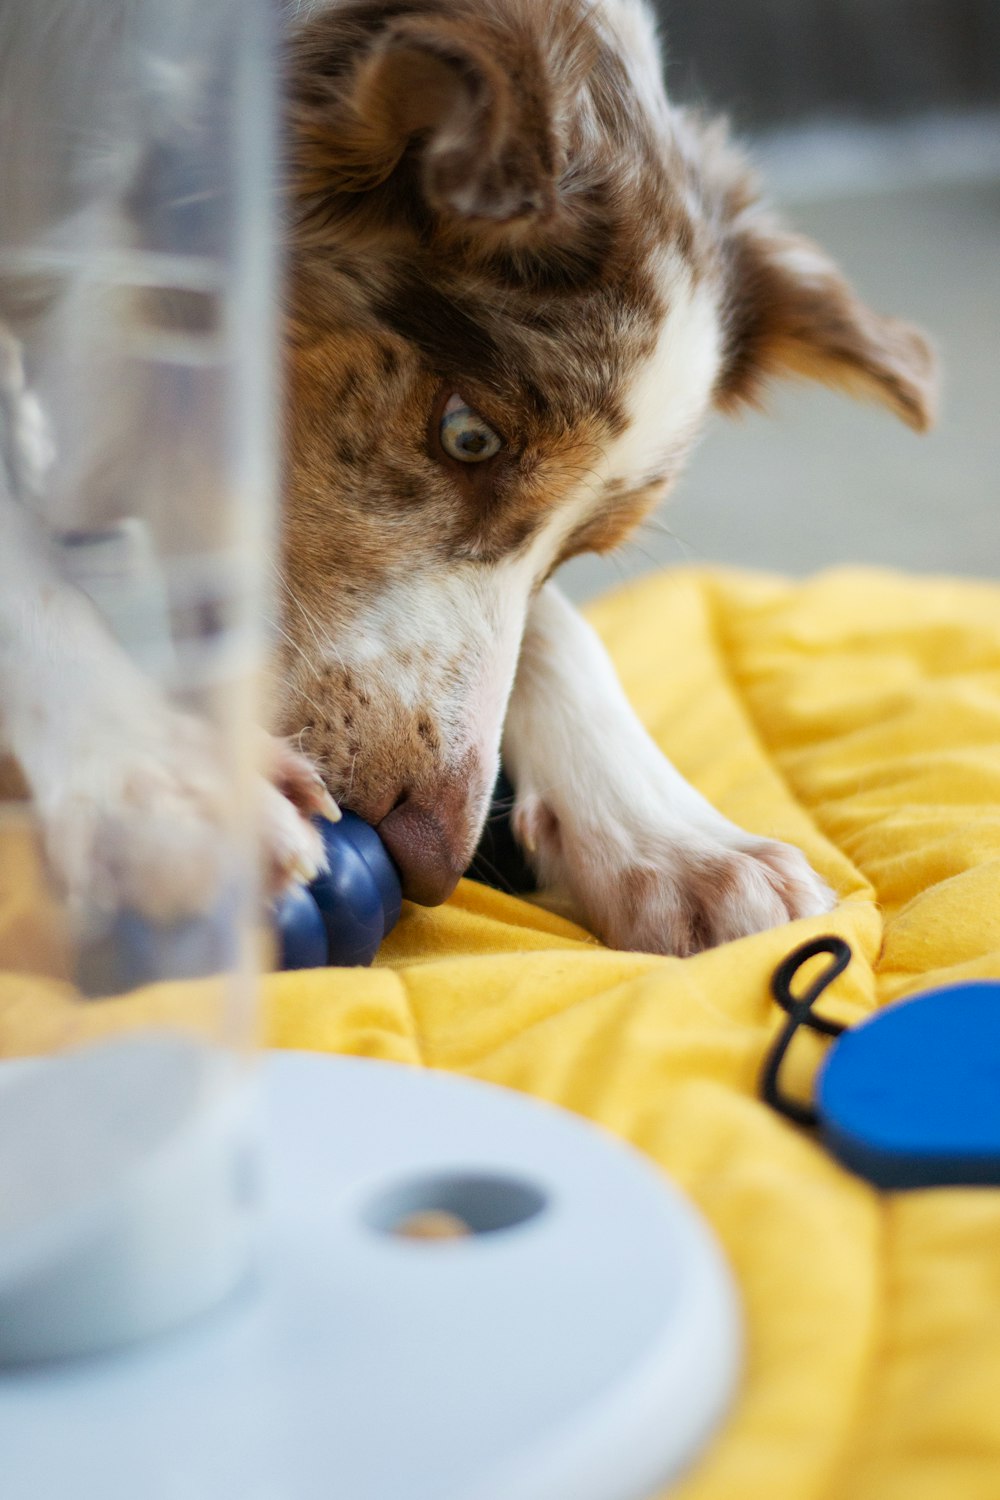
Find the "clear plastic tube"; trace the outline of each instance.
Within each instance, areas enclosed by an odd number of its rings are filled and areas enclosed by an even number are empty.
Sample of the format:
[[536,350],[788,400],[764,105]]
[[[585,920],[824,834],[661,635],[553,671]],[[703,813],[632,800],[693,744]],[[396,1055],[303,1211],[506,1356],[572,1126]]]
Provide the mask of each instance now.
[[[274,67],[267,0],[12,0],[0,17],[0,553],[0,787],[0,1056],[46,1059],[0,1067],[0,1360],[73,1352],[150,1332],[216,1300],[246,1268],[250,1235],[247,1070],[256,1035],[258,687],[273,521],[275,399],[272,159]],[[34,727],[22,711],[41,675],[52,691],[36,692]]]

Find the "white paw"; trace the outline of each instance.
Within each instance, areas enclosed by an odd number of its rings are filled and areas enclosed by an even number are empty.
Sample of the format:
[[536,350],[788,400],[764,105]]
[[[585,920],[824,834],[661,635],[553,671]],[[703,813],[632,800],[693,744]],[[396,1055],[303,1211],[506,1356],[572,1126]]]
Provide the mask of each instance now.
[[666,816],[657,828],[649,824],[614,822],[582,824],[558,818],[537,798],[528,797],[514,808],[514,828],[537,868],[543,888],[552,889],[559,903],[577,912],[584,924],[610,947],[684,956],[801,918],[830,911],[835,898],[798,849],[780,842],[755,838],[719,817],[713,828]]
[[284,740],[265,735],[265,767],[268,779],[262,783],[261,825],[265,892],[273,896],[294,882],[309,883],[327,865],[322,840],[311,818],[317,813],[335,822],[341,815],[313,763]]
[[81,917],[98,916],[127,906],[160,923],[208,909],[220,887],[231,848],[228,832],[236,815],[232,790],[214,750],[210,733],[200,721],[146,701],[134,721],[105,734],[93,726],[82,743],[68,743],[54,766],[25,768],[36,787],[36,805],[42,821],[48,860],[72,910]]
[[[248,809],[238,805],[234,787],[208,727],[198,720],[147,700],[139,722],[106,737],[95,735],[53,775],[51,767],[36,802],[42,820],[48,860],[72,911],[87,924],[125,907],[162,924],[210,909],[231,872],[231,859],[241,843],[233,837]],[[325,865],[322,842],[310,819],[313,813],[337,814],[312,764],[285,745],[273,741],[265,763],[269,778],[259,778],[259,816],[265,891],[271,896],[293,881],[309,882]]]

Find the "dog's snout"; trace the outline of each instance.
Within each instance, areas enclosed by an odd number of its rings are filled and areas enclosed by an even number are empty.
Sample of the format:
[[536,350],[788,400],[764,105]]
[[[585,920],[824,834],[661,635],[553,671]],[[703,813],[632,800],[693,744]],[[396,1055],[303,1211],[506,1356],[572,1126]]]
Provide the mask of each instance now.
[[407,795],[377,824],[377,830],[400,873],[404,897],[421,905],[433,906],[443,903],[453,891],[467,864],[464,837],[459,846],[446,818],[433,806]]

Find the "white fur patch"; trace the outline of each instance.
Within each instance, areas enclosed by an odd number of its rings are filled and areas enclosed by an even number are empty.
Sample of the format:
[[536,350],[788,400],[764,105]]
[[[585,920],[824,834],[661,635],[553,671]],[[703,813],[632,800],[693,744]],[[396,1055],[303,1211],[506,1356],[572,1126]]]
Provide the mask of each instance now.
[[565,541],[587,515],[603,487],[599,476],[588,479],[573,497],[555,511],[528,548],[497,563],[453,563],[438,570],[401,577],[381,586],[378,595],[346,628],[341,625],[334,636],[315,638],[316,652],[303,658],[304,684],[326,665],[349,667],[369,692],[396,712],[429,716],[441,743],[440,764],[442,772],[465,763],[470,750],[481,767],[496,763],[504,718],[515,675],[531,596]]
[[607,451],[608,477],[637,487],[675,463],[687,451],[708,408],[721,357],[721,329],[715,288],[705,281],[693,286],[690,268],[674,253],[662,252],[656,278],[666,310],[651,356],[634,372],[627,405],[629,428]]
[[582,918],[610,946],[682,954],[830,909],[832,895],[796,848],[749,834],[729,821],[689,785],[659,750],[636,717],[594,632],[550,583],[533,600],[503,740],[504,764],[517,790],[513,824],[544,885],[566,912]]
[[630,86],[644,109],[655,122],[666,123],[667,103],[663,82],[660,46],[654,17],[648,7],[639,0],[605,0],[593,11],[593,19],[606,40],[619,55],[626,68]]
[[425,711],[432,717],[443,746],[445,762],[457,763],[471,747],[485,760],[496,754],[503,715],[514,675],[529,596],[539,567],[540,538],[529,552],[492,565],[467,563],[398,579],[381,587],[377,597],[348,627],[320,646],[320,663],[343,664],[357,671],[368,687],[406,712]]

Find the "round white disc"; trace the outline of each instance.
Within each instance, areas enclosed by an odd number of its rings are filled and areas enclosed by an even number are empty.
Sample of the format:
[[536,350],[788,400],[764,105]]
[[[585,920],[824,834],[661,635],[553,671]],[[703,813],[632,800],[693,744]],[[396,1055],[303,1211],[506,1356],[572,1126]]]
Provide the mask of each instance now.
[[[0,1445],[5,1500],[174,1500],[192,1495],[234,1500],[643,1500],[697,1454],[728,1407],[739,1365],[740,1323],[733,1284],[713,1237],[687,1199],[636,1152],[574,1116],[517,1094],[446,1075],[355,1059],[279,1052],[262,1063],[268,1215],[256,1284],[188,1328],[110,1356],[0,1374]],[[392,1232],[399,1223],[427,1211],[463,1220],[475,1231],[459,1238],[413,1239]]]

